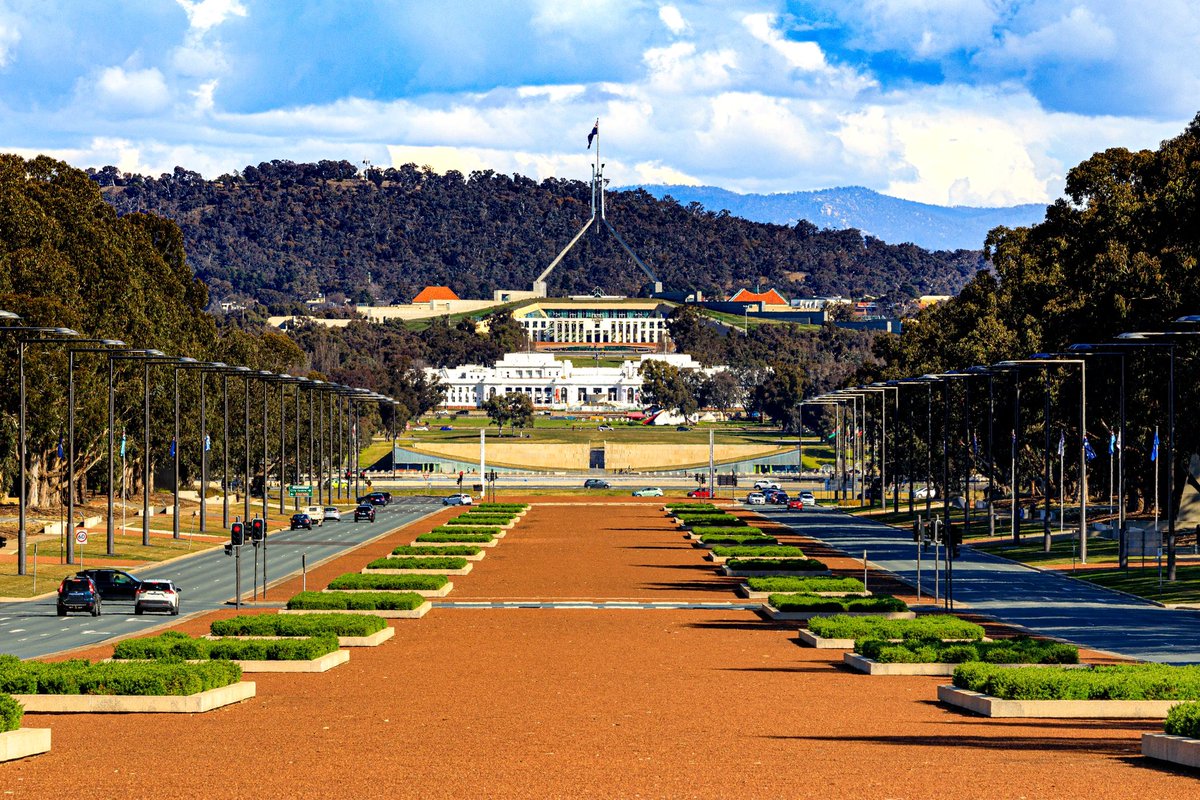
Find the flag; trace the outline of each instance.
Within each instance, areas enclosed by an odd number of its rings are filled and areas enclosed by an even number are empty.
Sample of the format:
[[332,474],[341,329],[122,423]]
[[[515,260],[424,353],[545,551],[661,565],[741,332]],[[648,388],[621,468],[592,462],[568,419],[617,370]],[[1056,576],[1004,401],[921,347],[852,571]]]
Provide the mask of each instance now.
[[1014,428],[1012,430],[1011,439],[1012,447],[1015,449],[1017,445],[1017,435]]
[[210,436],[206,434],[204,441],[204,451],[207,452],[211,450],[211,440]]
[[62,437],[60,433],[60,436],[57,447],[57,458],[60,460],[64,459],[64,451]]
[[827,440],[832,440],[836,438],[837,437],[837,433],[838,432],[834,431],[827,436]]
[[1158,429],[1156,426],[1153,442],[1150,458],[1150,462],[1156,462],[1159,448],[1159,438]]
[[1115,432],[1111,432],[1110,435],[1109,447],[1108,452],[1110,456],[1114,455],[1117,448],[1117,441]]
[[590,147],[594,138],[598,136],[598,117],[592,130],[588,135],[587,140],[588,148],[590,151]]
[[1121,432],[1118,430],[1116,434],[1115,441],[1115,448],[1118,452],[1122,449],[1122,441]]
[[1084,452],[1086,461],[1094,460],[1097,456],[1087,436],[1085,434],[1083,441]]
[[173,458],[176,456],[176,440],[173,438],[170,443],[169,456]]
[[1057,453],[1060,459],[1065,457],[1066,444],[1065,439],[1065,431],[1060,430],[1060,439],[1058,445]]
[[975,431],[972,431],[972,452],[977,458],[979,454],[979,444],[977,435]]
[[126,434],[123,432],[122,434],[119,454],[121,458],[125,458],[126,452]]

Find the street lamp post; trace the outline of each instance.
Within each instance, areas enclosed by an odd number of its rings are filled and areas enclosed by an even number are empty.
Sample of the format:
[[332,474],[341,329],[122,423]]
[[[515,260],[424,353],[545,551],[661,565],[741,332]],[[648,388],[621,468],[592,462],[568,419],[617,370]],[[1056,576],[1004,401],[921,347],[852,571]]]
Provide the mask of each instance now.
[[229,368],[224,362],[212,362],[197,369],[200,391],[200,429],[201,475],[200,486],[199,531],[203,534],[207,529],[207,491],[209,483],[208,478],[208,455],[210,444],[207,428],[206,378],[208,373],[219,373]]
[[179,359],[173,371],[174,405],[174,427],[172,444],[173,470],[173,538],[178,540],[181,536],[180,529],[180,506],[179,502],[180,460],[182,448],[182,442],[180,438],[180,410],[179,387],[179,370],[189,368],[197,368],[203,365],[193,358],[184,357]]
[[[114,362],[120,360],[140,360],[146,358],[161,357],[165,354],[155,349],[137,349],[115,353],[111,353],[108,358],[109,363],[108,376],[108,496],[106,530],[106,554],[110,556],[115,553],[114,506],[114,488],[115,484],[114,471],[115,397]],[[124,448],[124,437],[121,442]],[[123,495],[122,502],[126,501]]]

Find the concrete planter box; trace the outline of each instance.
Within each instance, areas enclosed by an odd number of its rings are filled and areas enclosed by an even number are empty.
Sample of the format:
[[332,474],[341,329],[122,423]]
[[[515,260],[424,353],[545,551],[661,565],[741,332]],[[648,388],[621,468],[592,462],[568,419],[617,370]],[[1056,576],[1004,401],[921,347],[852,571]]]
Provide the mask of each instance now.
[[237,683],[187,696],[79,695],[13,695],[14,699],[22,703],[27,713],[202,713],[210,710],[244,701],[255,696],[255,682],[242,681]]
[[[823,610],[803,611],[781,611],[771,606],[767,603],[763,603],[761,610],[774,620],[788,620],[803,621],[815,616],[827,616],[833,614],[837,614],[841,616],[868,617],[877,617],[885,619],[915,619],[916,615],[913,611],[897,612],[852,612]],[[849,649],[853,648],[852,641]]]
[[[831,638],[822,638],[805,629],[801,629],[798,633],[798,640],[807,646],[819,649],[833,649],[850,650],[854,649],[855,640],[850,638],[843,639]],[[960,639],[945,640],[943,641],[957,642],[972,641]],[[988,642],[993,640],[985,636],[981,641]],[[891,639],[890,642],[898,642],[903,641],[898,639]]]
[[825,577],[831,574],[831,570],[809,571],[765,570],[755,570],[733,569],[726,565],[722,565],[720,572],[724,575],[734,577],[796,577],[800,578]]
[[16,730],[0,733],[0,762],[11,761],[48,752],[51,748],[51,729],[20,728]]
[[1142,753],[1145,757],[1172,763],[1193,768],[1200,768],[1200,739],[1162,734],[1143,734],[1142,741]]
[[871,675],[916,676],[952,676],[958,664],[946,663],[880,663],[851,652],[843,653],[843,663],[858,671]]
[[491,547],[495,547],[498,543],[500,539],[494,538],[492,540],[485,542],[468,541],[424,542],[418,542],[416,541],[409,543],[415,546],[425,546],[442,547],[467,545],[484,548]]
[[[779,592],[753,591],[747,584],[739,584],[737,591],[740,595],[750,599],[767,600],[770,594]],[[864,595],[869,595],[872,593],[868,592],[814,592],[808,593],[819,596],[830,597],[844,597],[850,595],[859,596]]]
[[[724,546],[730,543],[705,543],[698,540],[693,541],[693,547],[709,550],[717,546]],[[780,543],[776,540],[763,542],[764,546],[773,546]]]
[[392,609],[380,610],[340,609],[280,609],[279,614],[308,614],[319,613],[342,614],[360,614],[376,616],[387,619],[418,619],[429,613],[433,603],[426,601],[415,609],[409,610]]
[[[710,553],[704,556],[705,560],[710,561],[717,565],[724,565],[731,556],[720,556]],[[791,558],[795,558],[798,556],[782,556],[754,555],[752,556],[736,556],[732,558],[744,558],[751,557],[764,560],[781,560]]]
[[380,568],[376,569],[368,568],[363,568],[360,572],[363,574],[388,574],[397,575],[402,574],[425,575],[450,575],[459,576],[469,574],[472,569],[473,564],[467,564],[465,567],[457,569],[428,569],[406,568],[402,569],[390,568]]
[[1077,718],[1165,719],[1171,707],[1180,704],[1180,700],[1005,700],[948,685],[938,686],[938,701],[988,717]]
[[[341,589],[337,590],[327,589],[322,590],[323,593],[383,593],[406,594],[404,593],[416,594],[422,597],[444,597],[448,595],[453,588],[453,582],[447,582],[441,589],[431,590],[410,589],[400,590],[376,589],[366,589],[362,590],[350,589]],[[443,571],[436,574],[445,574]]]
[[[450,556],[457,558],[462,558],[471,562],[477,562],[483,560],[487,554],[483,552],[473,555]],[[431,554],[429,555],[409,555],[389,556],[393,558],[409,558],[414,559],[437,558],[446,557],[441,555]],[[422,543],[421,547],[430,544],[437,547],[438,545],[434,543]]]
[[349,651],[340,649],[311,660],[242,660],[236,661],[245,673],[321,673],[348,662],[350,658]]
[[[378,646],[395,635],[395,628],[386,627],[370,635],[362,637],[352,636],[338,636],[338,643],[340,647],[369,647]],[[207,635],[202,638],[209,640],[216,640],[224,638],[231,639],[262,640],[276,640],[306,638],[306,637],[262,636],[221,636]]]

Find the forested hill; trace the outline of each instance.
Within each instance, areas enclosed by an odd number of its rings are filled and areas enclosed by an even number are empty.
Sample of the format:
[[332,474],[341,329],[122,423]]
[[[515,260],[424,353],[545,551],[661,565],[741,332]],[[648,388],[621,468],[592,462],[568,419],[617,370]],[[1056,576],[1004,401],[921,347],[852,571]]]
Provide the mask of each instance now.
[[[406,302],[426,284],[449,284],[461,297],[490,297],[493,288],[526,289],[589,217],[589,186],[584,182],[549,179],[542,181],[487,172],[441,174],[411,165],[361,174],[347,161],[308,164],[274,161],[211,180],[181,168],[157,178],[121,175],[112,166],[91,173],[118,212],[149,211],[174,219],[184,233],[189,263],[217,299],[247,295],[267,304],[289,304],[322,292],[361,301]],[[792,294],[907,295],[956,292],[983,264],[979,251],[930,252],[913,245],[892,245],[851,230],[820,230],[806,221],[792,226],[757,223],[692,204],[685,206],[636,190],[608,194],[608,217],[668,289],[700,289],[715,297],[760,281]],[[609,233],[586,236],[549,278],[551,294],[589,292],[598,287],[608,293],[637,295],[646,280]]]

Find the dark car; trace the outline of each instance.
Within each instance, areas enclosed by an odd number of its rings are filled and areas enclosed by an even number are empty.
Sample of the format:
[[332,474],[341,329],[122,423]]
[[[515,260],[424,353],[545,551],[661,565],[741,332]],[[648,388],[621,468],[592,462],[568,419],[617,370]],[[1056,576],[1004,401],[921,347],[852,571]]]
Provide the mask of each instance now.
[[95,616],[101,615],[101,597],[95,583],[90,577],[82,575],[64,578],[58,589],[57,608],[57,616],[65,616],[68,611],[86,611]]
[[790,499],[788,494],[784,491],[780,490],[769,490],[765,493],[767,502],[771,504],[787,505]]
[[304,529],[313,530],[313,525],[312,519],[307,513],[298,513],[292,515],[290,522],[290,530]]
[[607,489],[611,488],[610,484],[606,481],[599,479],[587,479],[584,483],[584,488],[589,489]]
[[133,601],[141,584],[141,580],[126,572],[114,569],[95,569],[79,571],[77,576],[85,576],[91,579],[97,588],[103,600],[124,600]]
[[359,504],[367,504],[377,506],[382,506],[387,505],[390,501],[390,493],[375,491],[357,499]]
[[361,520],[366,520],[374,523],[376,517],[376,511],[374,506],[367,503],[363,503],[356,507],[354,514],[354,522],[356,523]]

